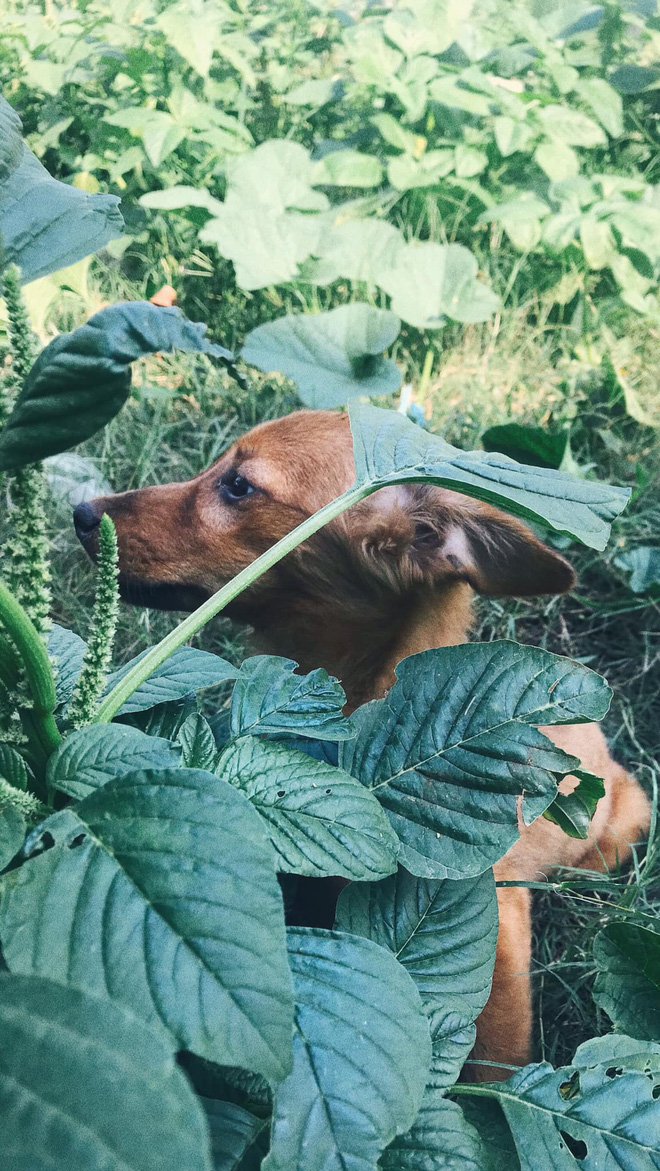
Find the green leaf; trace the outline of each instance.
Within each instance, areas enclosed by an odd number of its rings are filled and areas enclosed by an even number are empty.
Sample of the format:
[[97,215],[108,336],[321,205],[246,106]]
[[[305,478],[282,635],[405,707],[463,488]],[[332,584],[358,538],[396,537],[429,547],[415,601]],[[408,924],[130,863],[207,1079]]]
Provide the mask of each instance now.
[[484,1097],[465,1097],[459,1099],[467,1122],[472,1125],[479,1135],[483,1153],[483,1163],[478,1171],[521,1171],[515,1145],[508,1125],[501,1107],[495,1100]]
[[129,773],[89,795],[76,808],[50,818],[40,829],[55,838],[55,845],[3,878],[0,905],[0,935],[7,964],[13,972],[44,974],[124,1003],[148,1023],[163,1023],[181,1046],[211,1060],[240,1065],[277,1081],[290,1069],[291,991],[284,947],[284,918],[271,850],[258,817],[245,797],[224,781],[207,772],[179,768]]
[[445,324],[446,318],[464,322],[486,321],[498,307],[499,299],[492,290],[477,280],[478,264],[472,253],[461,245],[455,244],[444,245],[426,242],[413,242],[398,250],[393,265],[379,274],[378,283],[392,298],[392,308],[400,317],[419,328],[437,328]]
[[188,716],[183,723],[176,736],[176,741],[182,750],[182,763],[184,767],[203,769],[213,772],[217,763],[218,753],[212,730],[207,720],[200,714],[196,712]]
[[545,818],[557,825],[571,838],[587,840],[591,820],[595,812],[599,799],[605,795],[605,785],[601,778],[583,770],[578,769],[573,772],[579,782],[576,788],[569,794],[559,792],[544,814]]
[[626,572],[630,572],[629,587],[634,594],[656,593],[660,585],[660,547],[646,546],[639,546],[633,549],[626,550],[615,557],[615,565]]
[[387,113],[378,113],[372,119],[373,124],[377,127],[384,140],[397,149],[412,155],[415,153],[418,142],[418,136],[404,126],[400,120]]
[[[469,1027],[484,1007],[490,991],[498,927],[497,905],[492,871],[487,871],[477,878],[463,881],[438,881],[416,878],[400,867],[397,873],[377,883],[352,883],[341,893],[337,906],[335,928],[371,939],[391,951],[410,974],[431,1017],[431,1030],[433,1046],[433,1083],[436,1088],[446,1088],[455,1080],[474,1043],[474,1030]],[[448,1019],[451,1014],[458,1014],[461,1023]],[[462,1034],[463,1045],[459,1047],[458,1031]]]
[[28,786],[28,775],[26,765],[22,757],[14,747],[7,743],[0,743],[0,778],[4,779],[13,787],[25,791]]
[[188,692],[179,700],[163,703],[152,708],[122,716],[118,718],[123,726],[136,727],[150,736],[160,736],[171,741],[175,741],[182,727],[189,716],[197,713],[197,703],[194,693]]
[[342,876],[353,879],[380,878],[396,869],[398,842],[378,802],[353,777],[306,754],[278,744],[247,737],[226,747],[217,765],[217,773],[244,793],[263,818],[277,854],[277,866],[280,871],[320,877]]
[[580,1068],[611,1063],[617,1068],[624,1066],[628,1069],[640,1069],[653,1075],[656,1081],[660,1073],[660,1044],[649,1041],[643,1041],[621,1034],[611,1033],[604,1036],[594,1038],[582,1043],[576,1051],[572,1062],[573,1066]]
[[469,88],[457,77],[450,74],[446,74],[434,79],[429,86],[429,92],[431,99],[449,107],[461,110],[478,117],[487,117],[497,110],[492,97],[476,90]]
[[634,923],[616,922],[608,925],[598,933],[594,942],[594,958],[598,970],[593,993],[595,1001],[608,1015],[618,1031],[650,1041],[660,1041],[660,934]]
[[21,163],[23,157],[22,124],[18,115],[4,97],[0,96],[0,184],[4,184]]
[[0,1138],[0,1160],[7,1171],[70,1171],[76,1167],[89,1171],[159,1171],[168,1166],[194,1171],[211,1171],[208,1131],[202,1109],[166,1041],[131,1013],[108,1001],[37,976],[1,975],[0,980],[0,1112],[4,1121]]
[[544,129],[549,135],[562,143],[587,149],[607,145],[607,138],[602,128],[593,120],[577,109],[565,106],[550,104],[537,110],[536,115]]
[[556,795],[556,775],[572,772],[579,762],[555,747],[534,725],[577,723],[601,718],[608,709],[611,693],[605,681],[586,668],[538,649],[504,641],[427,650],[402,661],[397,668],[397,681],[385,698],[358,709],[354,716],[358,729],[356,739],[341,745],[339,764],[372,790],[387,810],[401,842],[401,864],[422,877],[459,878],[479,874],[499,859],[518,839],[517,810],[519,796],[523,793],[522,814],[527,824],[546,809]]
[[300,84],[281,96],[281,100],[289,105],[300,106],[312,106],[318,109],[341,95],[341,85],[329,78],[322,79],[311,79]]
[[156,20],[156,24],[164,34],[168,42],[202,77],[207,78],[213,57],[214,43],[218,30],[220,14],[215,4],[205,3],[201,0],[186,0],[186,2],[172,5],[159,14]]
[[148,302],[135,301],[116,304],[100,311],[74,332],[60,335],[42,351],[29,374],[0,437],[0,470],[12,470],[66,449],[90,437],[118,413],[131,392],[131,362],[147,354],[177,350],[206,353],[226,360],[232,358],[228,351],[204,339],[205,326],[187,321],[178,309],[158,307]]
[[488,428],[482,435],[481,440],[484,449],[489,452],[498,452],[518,461],[540,467],[558,469],[562,463],[568,442],[568,432],[554,433],[545,428],[527,426],[513,422]]
[[352,303],[322,313],[289,315],[257,327],[247,335],[241,355],[244,361],[267,372],[280,371],[297,384],[301,398],[307,407],[326,408],[343,405],[352,397],[390,394],[397,390],[401,383],[401,375],[395,363],[382,357],[382,352],[396,341],[401,323],[394,313],[361,303]]
[[329,152],[314,165],[311,175],[311,183],[315,186],[339,186],[365,188],[378,186],[382,180],[382,165],[376,157],[351,149],[343,149]]
[[659,1167],[660,1102],[654,1100],[652,1082],[640,1071],[625,1071],[619,1077],[609,1077],[606,1066],[576,1070],[571,1066],[555,1070],[546,1063],[525,1067],[505,1082],[480,1088],[499,1102],[509,1123],[523,1171],[571,1171],[576,1165],[575,1154],[583,1171],[628,1171],[633,1168],[645,1171]]
[[610,136],[616,138],[622,135],[624,131],[623,106],[622,100],[617,90],[602,77],[580,78],[577,87],[577,93],[591,108],[595,116]]
[[293,1070],[275,1093],[271,1150],[263,1164],[263,1171],[325,1171],[330,1168],[372,1169],[382,1149],[398,1134],[408,1130],[420,1107],[430,1053],[427,1021],[412,980],[390,953],[367,940],[335,932],[299,928],[289,931],[289,958],[293,974],[296,1002]]
[[550,180],[554,182],[571,178],[578,175],[580,166],[579,159],[575,151],[571,146],[560,140],[555,140],[538,145],[534,153],[534,159]]
[[232,695],[230,726],[232,739],[251,734],[281,733],[296,734],[323,740],[342,740],[353,736],[351,724],[343,715],[346,696],[339,682],[322,668],[303,675],[293,673],[298,666],[295,661],[275,656],[264,655],[248,658],[242,663]]
[[580,240],[586,261],[590,269],[598,271],[605,267],[609,264],[616,249],[616,244],[611,227],[606,221],[599,220],[594,216],[587,215],[582,217],[580,223]]
[[[120,715],[142,711],[169,702],[183,698],[188,692],[195,692],[219,683],[236,679],[239,670],[219,656],[189,646],[185,646],[178,649],[155,670],[144,683],[135,690],[120,710]],[[108,677],[104,694],[108,694],[136,663],[144,657],[145,651],[114,672]]]
[[457,176],[463,178],[470,178],[484,171],[488,164],[488,157],[485,152],[476,148],[460,143],[454,148],[455,165],[454,169]]
[[258,1118],[234,1103],[203,1098],[202,1101],[209,1125],[211,1136],[211,1148],[214,1171],[258,1171],[268,1148],[269,1123],[267,1119]]
[[319,250],[320,263],[325,271],[322,283],[327,283],[341,276],[375,285],[380,274],[393,266],[397,252],[405,244],[402,235],[392,224],[377,219],[347,221],[332,227],[323,236]]
[[507,157],[519,151],[526,151],[534,137],[530,126],[525,123],[506,115],[495,117],[493,125],[496,144],[502,156]]
[[71,732],[49,759],[47,769],[47,783],[50,790],[60,790],[78,801],[109,781],[141,768],[177,767],[181,762],[181,749],[169,741],[121,724],[95,724]]
[[53,622],[47,637],[47,643],[49,655],[54,665],[57,700],[60,705],[66,704],[70,699],[81,670],[86,647],[86,643],[74,632]]
[[17,808],[8,802],[0,792],[0,872],[7,866],[22,847],[26,831],[25,819]]
[[454,169],[455,154],[450,150],[433,150],[424,154],[418,159],[408,154],[404,154],[390,160],[387,173],[390,184],[398,190],[403,191],[419,187],[435,186]]
[[26,283],[73,264],[123,234],[124,224],[118,208],[119,199],[113,195],[88,193],[53,179],[26,145],[21,146],[21,162],[16,166],[16,143],[12,132],[9,137],[5,155],[4,177],[0,176],[0,226],[4,249],[1,267],[14,262],[21,270],[22,280]]
[[637,94],[642,92],[650,86],[654,86],[660,79],[660,71],[656,68],[651,68],[633,64],[626,64],[616,69],[610,76],[610,82],[620,93],[629,94]]
[[378,1164],[379,1171],[486,1171],[485,1153],[479,1134],[464,1116],[460,1105],[446,1099],[437,1090],[431,1089],[425,1093],[419,1113],[412,1128],[405,1134],[395,1139],[383,1154]]
[[426,480],[487,502],[576,539],[589,546],[600,550],[606,546],[612,520],[622,512],[629,498],[629,490],[575,477],[563,472],[520,465],[504,456],[476,451],[466,453],[418,427],[398,412],[382,410],[369,405],[352,403],[349,409],[356,467],[356,484],[384,485]]
[[212,214],[216,214],[223,206],[222,202],[213,197],[206,188],[196,188],[184,185],[177,185],[163,190],[147,192],[139,198],[139,203],[143,206],[151,209],[166,210],[175,210],[188,207],[200,207],[208,211]]

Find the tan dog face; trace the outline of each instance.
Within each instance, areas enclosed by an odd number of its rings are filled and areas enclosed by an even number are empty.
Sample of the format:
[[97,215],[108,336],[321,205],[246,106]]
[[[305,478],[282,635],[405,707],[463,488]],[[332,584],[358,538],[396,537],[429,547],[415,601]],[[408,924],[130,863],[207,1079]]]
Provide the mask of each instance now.
[[[256,427],[239,440],[208,470],[189,481],[101,497],[74,510],[75,527],[84,546],[94,555],[98,523],[104,511],[113,519],[118,533],[122,594],[127,601],[169,609],[193,609],[289,531],[350,486],[354,478],[352,443],[347,416],[324,411],[303,411]],[[452,581],[465,580],[481,593],[523,596],[564,592],[574,584],[574,572],[565,560],[542,544],[525,526],[498,510],[461,495],[435,487],[416,485],[383,489],[344,514],[288,556],[233,603],[228,612],[255,625],[304,612],[323,621],[386,609],[409,593],[435,590]]]

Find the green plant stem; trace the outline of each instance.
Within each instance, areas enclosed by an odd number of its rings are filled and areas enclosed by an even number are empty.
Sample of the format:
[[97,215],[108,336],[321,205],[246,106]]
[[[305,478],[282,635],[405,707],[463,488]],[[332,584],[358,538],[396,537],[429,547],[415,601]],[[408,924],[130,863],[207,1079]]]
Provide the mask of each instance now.
[[133,693],[162,663],[234,599],[296,547],[349,508],[377,490],[377,486],[363,484],[352,488],[309,517],[264,553],[212,596],[155,646],[120,680],[99,706],[93,722],[110,722]]
[[[42,756],[48,757],[62,741],[53,716],[57,701],[53,671],[46,647],[36,627],[5,585],[0,580],[0,621],[12,641],[25,672],[33,706],[30,710],[32,729]],[[6,657],[3,653],[3,662]]]

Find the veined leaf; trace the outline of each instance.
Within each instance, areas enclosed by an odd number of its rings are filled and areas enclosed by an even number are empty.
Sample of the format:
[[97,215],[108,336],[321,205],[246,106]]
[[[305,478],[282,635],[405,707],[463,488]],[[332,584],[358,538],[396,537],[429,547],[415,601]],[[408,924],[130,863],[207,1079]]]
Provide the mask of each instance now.
[[379,1171],[486,1171],[488,1165],[484,1148],[478,1133],[465,1117],[459,1105],[443,1097],[439,1091],[431,1088],[426,1091],[417,1117],[411,1129],[405,1134],[395,1139],[382,1155],[378,1165]]
[[650,1041],[660,1041],[660,933],[633,923],[617,922],[608,925],[599,932],[594,942],[594,957],[598,971],[593,992],[595,1001],[608,1015],[618,1031]]
[[0,792],[0,872],[7,866],[22,847],[26,831],[25,819],[18,809],[8,802],[6,798]]
[[289,957],[294,979],[296,1006],[293,1070],[275,1093],[271,1150],[263,1164],[263,1171],[325,1171],[331,1167],[371,1171],[381,1151],[397,1133],[405,1132],[413,1122],[421,1103],[430,1052],[427,1021],[412,980],[391,954],[370,941],[336,932],[297,928],[289,931]]
[[315,186],[339,186],[365,188],[378,186],[382,179],[382,167],[380,162],[375,156],[367,155],[352,149],[344,149],[330,152],[314,164],[311,176],[311,183]]
[[320,877],[340,875],[350,878],[382,877],[395,870],[398,847],[396,836],[377,801],[353,777],[302,752],[274,743],[247,737],[227,746],[216,767],[218,774],[242,790],[263,818],[276,851],[278,870]]
[[618,1033],[612,1033],[585,1041],[577,1048],[571,1064],[579,1068],[608,1064],[618,1071],[624,1066],[628,1069],[639,1069],[651,1074],[656,1081],[660,1076],[660,1043],[644,1041]]
[[176,741],[182,750],[182,763],[184,767],[205,769],[214,773],[218,755],[217,748],[211,727],[205,718],[200,714],[196,712],[188,716],[176,734]]
[[258,1171],[268,1148],[269,1121],[258,1117],[234,1103],[203,1098],[202,1102],[209,1126],[211,1137],[211,1148],[214,1171]]
[[7,1171],[69,1171],[79,1167],[89,1171],[160,1171],[167,1166],[184,1168],[188,1171],[211,1171],[208,1130],[201,1106],[177,1064],[170,1045],[137,1017],[114,1003],[36,976],[1,975],[0,980],[0,1110],[3,1122],[0,1138],[0,1162]]
[[606,545],[612,520],[622,512],[629,498],[630,490],[575,477],[563,472],[521,465],[503,455],[477,451],[466,453],[418,427],[398,412],[381,410],[370,405],[351,403],[350,414],[356,469],[356,483],[382,486],[424,479],[498,506],[525,519],[534,521],[600,550]]
[[66,704],[70,699],[82,667],[84,655],[87,648],[86,644],[82,638],[69,629],[53,623],[48,634],[47,643],[49,655],[53,661],[54,667],[57,699],[60,706]]
[[4,184],[20,164],[23,156],[22,127],[21,119],[16,112],[4,98],[0,96],[0,184]]
[[583,840],[587,839],[590,824],[600,798],[605,795],[605,784],[601,778],[578,768],[573,774],[578,778],[578,786],[569,794],[559,792],[544,814],[545,818],[555,823],[570,837]]
[[47,769],[47,782],[50,789],[63,792],[77,800],[82,799],[111,780],[142,768],[177,767],[181,762],[181,747],[157,736],[149,736],[135,728],[120,724],[94,724],[71,732],[49,759]]
[[498,307],[499,299],[491,289],[477,280],[478,264],[473,254],[460,244],[444,245],[426,242],[414,242],[405,245],[397,251],[393,265],[378,274],[377,282],[390,296],[393,311],[406,321],[420,328],[438,328],[444,324],[446,318],[466,322],[486,321]]
[[16,789],[27,790],[28,775],[26,765],[23,758],[13,746],[7,743],[0,742],[0,778],[5,780]]
[[[191,647],[185,646],[178,649],[135,690],[120,710],[120,715],[138,712],[172,701],[182,699],[187,693],[198,691],[218,683],[236,679],[239,670],[219,656]],[[104,694],[108,694],[114,687],[147,652],[145,651],[109,676]]]
[[357,738],[340,745],[340,765],[374,792],[388,812],[401,843],[401,864],[421,877],[458,878],[479,874],[500,858],[517,839],[517,798],[523,794],[522,814],[526,824],[542,813],[556,796],[556,775],[572,772],[579,763],[552,744],[534,725],[576,723],[603,718],[612,695],[605,681],[586,668],[533,647],[502,641],[430,650],[407,658],[397,667],[397,681],[385,698],[359,708],[353,717],[357,724]]
[[323,669],[317,669],[305,675],[294,674],[297,662],[277,656],[264,656],[249,657],[241,665],[232,695],[230,729],[232,738],[253,734],[280,733],[296,734],[323,740],[340,740],[352,737],[353,730],[349,721],[343,714],[346,697],[340,683]]
[[60,335],[41,352],[29,375],[0,436],[0,470],[11,470],[64,450],[91,436],[116,415],[130,394],[131,362],[150,353],[171,351],[202,352],[227,360],[231,358],[230,352],[205,340],[205,326],[187,321],[178,309],[158,307],[148,302],[135,301],[116,304],[100,311],[74,332]]
[[88,796],[79,805],[42,823],[41,832],[50,832],[56,844],[2,879],[0,902],[0,935],[7,964],[12,972],[44,974],[126,1004],[146,1022],[166,1025],[181,1046],[209,1059],[244,1066],[277,1081],[290,1067],[292,996],[284,946],[284,919],[272,854],[259,818],[241,793],[209,772],[185,769],[154,769],[126,774]]

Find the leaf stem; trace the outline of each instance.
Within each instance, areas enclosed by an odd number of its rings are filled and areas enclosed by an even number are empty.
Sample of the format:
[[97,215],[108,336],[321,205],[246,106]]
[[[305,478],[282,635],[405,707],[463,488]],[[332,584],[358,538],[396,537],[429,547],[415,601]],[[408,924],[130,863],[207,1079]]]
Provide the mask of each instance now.
[[260,556],[186,618],[158,644],[150,649],[116,685],[100,704],[93,722],[110,722],[133,693],[162,663],[234,599],[296,547],[349,508],[376,490],[378,486],[368,482],[353,487],[309,517]]
[[0,622],[12,641],[24,668],[33,705],[31,711],[34,718],[34,729],[41,747],[48,755],[57,748],[61,738],[53,717],[57,701],[53,671],[45,644],[35,625],[4,583],[0,580]]

